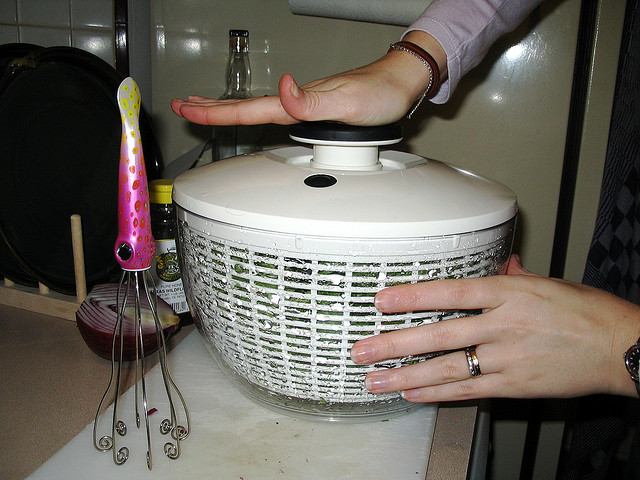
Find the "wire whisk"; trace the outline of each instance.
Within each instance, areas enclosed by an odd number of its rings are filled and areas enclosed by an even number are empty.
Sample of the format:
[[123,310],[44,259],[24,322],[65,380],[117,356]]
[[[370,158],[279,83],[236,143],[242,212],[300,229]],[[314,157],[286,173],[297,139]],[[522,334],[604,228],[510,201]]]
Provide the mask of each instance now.
[[[118,234],[115,244],[114,253],[123,270],[117,292],[117,319],[113,330],[110,379],[97,410],[93,428],[93,442],[96,449],[105,452],[111,451],[115,465],[122,465],[129,459],[130,449],[125,445],[120,445],[120,441],[127,433],[127,423],[120,417],[119,406],[124,369],[129,367],[123,357],[124,352],[125,322],[131,316],[136,339],[134,360],[135,418],[136,427],[140,428],[143,420],[146,436],[146,459],[148,470],[152,469],[151,427],[149,417],[152,412],[149,407],[145,374],[145,356],[143,337],[143,310],[150,311],[154,322],[159,365],[170,414],[160,422],[159,428],[161,435],[169,435],[170,439],[164,443],[164,454],[171,459],[179,458],[181,451],[181,442],[188,437],[190,430],[190,421],[186,402],[172,378],[167,365],[167,349],[161,323],[158,316],[156,289],[149,271],[155,252],[155,241],[151,232],[148,187],[138,123],[141,100],[137,85],[132,78],[128,77],[119,85],[117,97],[122,121],[122,137],[119,170],[118,211]],[[99,416],[107,401],[113,398],[113,408],[110,434],[99,437],[98,431]],[[178,412],[185,423],[180,423]]]

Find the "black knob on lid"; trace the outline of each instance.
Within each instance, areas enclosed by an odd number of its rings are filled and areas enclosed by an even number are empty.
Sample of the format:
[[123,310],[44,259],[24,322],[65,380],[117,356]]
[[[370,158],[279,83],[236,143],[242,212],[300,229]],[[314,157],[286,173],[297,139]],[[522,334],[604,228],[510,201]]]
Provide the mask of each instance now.
[[289,130],[290,137],[297,139],[305,139],[311,142],[316,141],[357,142],[386,142],[401,141],[403,133],[401,123],[396,123],[379,126],[356,126],[335,122],[324,122],[304,122],[292,125]]

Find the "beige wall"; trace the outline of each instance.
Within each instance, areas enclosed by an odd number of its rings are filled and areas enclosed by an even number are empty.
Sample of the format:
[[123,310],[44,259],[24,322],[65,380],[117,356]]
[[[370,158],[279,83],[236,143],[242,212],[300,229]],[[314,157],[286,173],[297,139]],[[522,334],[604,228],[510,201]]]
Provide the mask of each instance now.
[[[444,106],[425,105],[405,127],[406,141],[399,148],[462,166],[505,183],[518,194],[520,207],[518,247],[527,267],[541,274],[548,272],[562,162],[580,1],[576,0],[546,1],[533,18],[493,47],[484,63],[467,76],[450,102]],[[171,114],[168,104],[171,98],[195,94],[217,97],[222,91],[229,28],[245,28],[250,31],[254,94],[261,95],[275,92],[280,74],[290,71],[301,83],[372,61],[385,52],[388,45],[401,35],[403,27],[293,15],[286,0],[259,1],[237,0],[233,2],[214,0],[186,1],[160,0],[152,3],[152,32],[156,38],[156,49],[152,56],[154,124],[166,159],[171,160],[193,147],[210,133],[210,129],[191,125]],[[268,128],[273,144],[286,141],[286,128]]]

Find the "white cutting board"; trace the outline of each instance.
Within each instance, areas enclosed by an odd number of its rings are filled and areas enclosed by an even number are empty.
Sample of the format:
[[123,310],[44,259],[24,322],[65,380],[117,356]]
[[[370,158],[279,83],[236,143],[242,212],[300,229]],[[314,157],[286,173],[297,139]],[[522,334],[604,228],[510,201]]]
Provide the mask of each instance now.
[[[136,429],[133,420],[133,388],[123,395],[119,408],[128,424],[129,432],[119,444],[129,446],[131,456],[123,466],[113,464],[111,453],[102,453],[94,448],[92,439],[93,423],[89,425],[76,437],[31,475],[28,479],[102,480],[125,479],[181,479],[250,480],[259,479],[300,480],[334,480],[338,478],[370,480],[381,479],[424,479],[437,411],[437,406],[425,406],[402,416],[387,420],[362,423],[318,422],[285,415],[267,409],[243,396],[221,371],[205,347],[199,333],[194,330],[169,354],[168,364],[173,377],[184,396],[191,414],[191,434],[182,444],[182,455],[176,460],[167,459],[161,451],[166,438],[158,433],[158,424],[167,410],[159,367],[155,366],[146,377],[149,406],[158,408],[159,412],[151,415],[153,470],[148,472],[145,460],[146,444],[144,428]],[[111,414],[111,408],[99,422],[99,435],[109,433]]]

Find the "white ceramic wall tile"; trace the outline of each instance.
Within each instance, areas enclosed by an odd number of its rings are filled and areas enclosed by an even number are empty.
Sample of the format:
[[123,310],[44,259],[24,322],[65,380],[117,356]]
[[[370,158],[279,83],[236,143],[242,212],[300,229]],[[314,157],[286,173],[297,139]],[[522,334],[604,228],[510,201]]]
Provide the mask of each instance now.
[[0,24],[15,24],[17,20],[17,0],[2,0],[0,3]]
[[6,25],[0,24],[0,45],[8,43],[15,43],[19,41],[18,31],[18,27],[13,25]]
[[[255,96],[277,92],[278,79],[284,72],[290,72],[302,83],[373,61],[385,52],[388,45],[399,38],[404,28],[293,15],[290,11],[286,0],[257,1],[247,0],[154,0],[151,4],[153,34],[156,42],[152,47],[154,127],[159,135],[165,162],[170,161],[202,141],[202,137],[211,133],[211,129],[187,124],[176,116],[168,107],[171,98],[196,94],[213,97],[219,96],[224,88],[224,73],[228,50],[228,30],[235,28],[242,28],[250,30],[250,42],[252,73],[252,89]],[[270,146],[289,141],[286,128],[275,127],[281,134],[269,137]]]
[[74,28],[84,28],[88,27],[108,29],[113,29],[113,2],[106,0],[69,0],[71,8],[71,26]]
[[[234,2],[222,2],[216,1],[210,2],[216,4],[215,6],[205,1],[199,0],[177,0],[173,1],[161,0],[156,0],[151,2],[151,9],[152,15],[151,19],[152,25],[165,25],[175,30],[182,30],[194,32],[214,32],[218,29],[222,19],[227,18],[229,7],[238,11],[243,7],[235,8]],[[255,7],[260,7],[263,3],[253,2]],[[268,8],[268,2],[263,2]],[[277,4],[273,8],[278,8]],[[238,26],[237,28],[246,28]]]
[[114,67],[115,61],[113,32],[109,30],[96,30],[74,29],[72,33],[72,46],[78,48],[85,50],[99,57]]
[[20,38],[20,42],[30,43],[47,47],[50,46],[71,46],[71,33],[70,29],[41,27],[35,27],[19,26]]
[[56,27],[70,27],[70,5],[68,0],[17,0],[18,10],[18,22],[22,25]]

